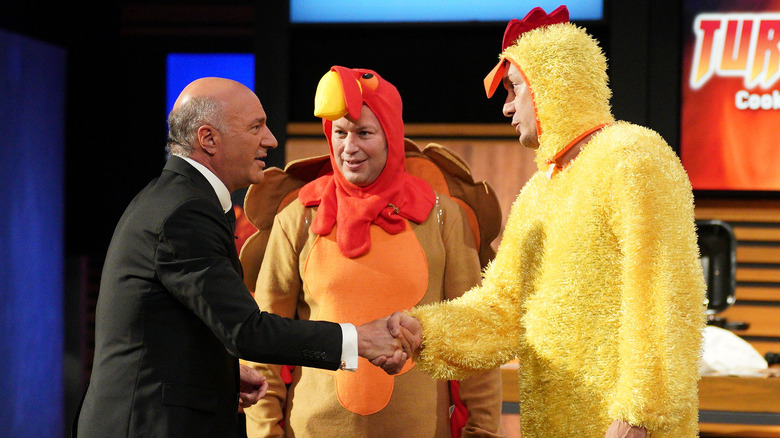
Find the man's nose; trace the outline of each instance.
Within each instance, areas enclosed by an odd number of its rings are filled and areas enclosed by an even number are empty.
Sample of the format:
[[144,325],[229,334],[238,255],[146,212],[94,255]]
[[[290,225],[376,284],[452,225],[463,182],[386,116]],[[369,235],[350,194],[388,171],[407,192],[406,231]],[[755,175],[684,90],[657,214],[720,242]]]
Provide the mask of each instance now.
[[274,135],[270,129],[266,127],[267,133],[261,140],[261,146],[270,149],[275,148],[278,146],[278,142]]
[[358,145],[358,140],[355,135],[350,133],[346,137],[344,140],[344,152],[351,154],[359,150]]
[[506,103],[505,101],[502,111],[504,116],[507,117],[511,117],[515,114],[514,106],[512,101],[507,101]]

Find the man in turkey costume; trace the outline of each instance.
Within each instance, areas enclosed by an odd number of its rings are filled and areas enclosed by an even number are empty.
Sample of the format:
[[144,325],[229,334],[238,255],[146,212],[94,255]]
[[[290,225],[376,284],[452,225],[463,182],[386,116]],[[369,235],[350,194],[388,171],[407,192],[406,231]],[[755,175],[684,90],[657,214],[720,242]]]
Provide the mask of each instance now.
[[[455,298],[480,281],[480,260],[477,249],[494,238],[501,220],[496,198],[485,184],[468,181],[470,175],[461,173],[460,183],[455,183],[450,172],[440,172],[439,162],[468,170],[464,163],[441,148],[433,146],[427,155],[403,137],[402,101],[396,88],[373,71],[335,66],[321,79],[315,100],[315,115],[322,117],[331,155],[289,164],[284,172],[269,170],[262,185],[250,188],[245,203],[247,214],[260,231],[247,241],[241,255],[250,283],[261,255],[263,260],[253,286],[256,302],[266,310],[283,316],[360,324],[413,306]],[[355,372],[317,372],[301,367],[294,368],[284,381],[289,368],[272,365],[254,364],[268,378],[269,388],[266,397],[246,412],[248,437],[452,437],[449,411],[454,397],[460,397],[468,412],[462,437],[500,437],[501,383],[498,366],[459,382],[459,391],[453,394],[451,385],[420,372],[410,360],[399,374],[391,377],[362,359]],[[470,203],[454,196],[459,193],[488,207],[493,230],[480,229],[462,207]],[[435,192],[430,182],[409,173],[407,167],[420,169],[447,193]]]

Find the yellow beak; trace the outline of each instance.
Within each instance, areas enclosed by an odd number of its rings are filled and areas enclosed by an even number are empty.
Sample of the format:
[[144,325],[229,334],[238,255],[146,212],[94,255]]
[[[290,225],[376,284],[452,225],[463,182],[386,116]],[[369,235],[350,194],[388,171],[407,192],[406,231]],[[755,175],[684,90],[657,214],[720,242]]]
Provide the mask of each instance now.
[[[324,75],[320,80],[317,87],[315,95],[314,116],[333,121],[337,120],[348,114],[348,111],[341,79],[336,71],[331,70]],[[360,83],[356,81],[359,87]]]

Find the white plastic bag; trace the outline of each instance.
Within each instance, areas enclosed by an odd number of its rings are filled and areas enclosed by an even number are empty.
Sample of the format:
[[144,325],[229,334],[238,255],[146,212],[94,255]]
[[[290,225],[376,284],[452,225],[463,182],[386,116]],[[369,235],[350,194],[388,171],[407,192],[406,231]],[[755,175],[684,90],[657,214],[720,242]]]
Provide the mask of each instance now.
[[765,370],[769,367],[764,357],[747,342],[730,331],[714,326],[707,326],[703,333],[703,355],[700,367],[700,374],[714,374],[744,376],[759,374],[759,370]]

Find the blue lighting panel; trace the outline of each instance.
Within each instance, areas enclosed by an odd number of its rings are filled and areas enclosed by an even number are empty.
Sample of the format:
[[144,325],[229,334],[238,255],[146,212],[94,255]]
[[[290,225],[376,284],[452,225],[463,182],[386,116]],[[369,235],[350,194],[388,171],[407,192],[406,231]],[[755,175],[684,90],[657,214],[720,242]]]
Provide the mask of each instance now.
[[170,111],[174,102],[183,88],[195,79],[213,76],[232,79],[241,83],[253,90],[255,85],[254,64],[254,55],[239,53],[172,53],[167,56],[167,97],[166,116]]
[[[549,13],[562,4],[559,0],[462,0],[458,1],[444,0],[397,0],[393,1],[379,0],[290,0],[290,22],[298,23],[413,22],[458,22],[481,21],[508,21],[513,18],[521,18],[534,7],[539,6]],[[603,0],[580,0],[568,5],[571,20],[603,20]]]
[[6,31],[0,30],[0,129],[4,143],[0,149],[0,247],[0,387],[0,437],[63,437],[64,414],[63,403],[64,297],[64,144],[66,53],[64,49]]

